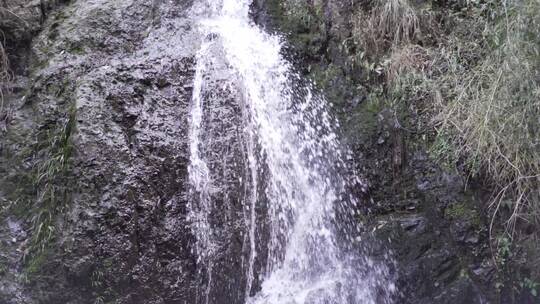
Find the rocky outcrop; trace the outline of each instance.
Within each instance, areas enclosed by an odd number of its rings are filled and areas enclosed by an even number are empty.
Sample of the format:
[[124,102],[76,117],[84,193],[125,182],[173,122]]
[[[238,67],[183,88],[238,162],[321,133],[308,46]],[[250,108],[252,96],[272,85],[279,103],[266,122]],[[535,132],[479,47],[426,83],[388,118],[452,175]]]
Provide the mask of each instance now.
[[[190,1],[77,1],[49,10],[38,35],[31,40],[27,61],[13,60],[16,80],[5,101],[10,113],[9,122],[2,136],[2,203],[8,207],[2,219],[3,264],[2,281],[0,297],[2,303],[101,303],[115,300],[119,303],[166,303],[193,302],[195,287],[191,232],[186,222],[188,106],[191,98],[195,51],[198,43],[188,13]],[[12,218],[14,212],[22,215],[17,223]],[[50,229],[45,235],[37,229]],[[29,231],[25,237],[19,229]]]
[[[9,3],[9,7],[24,24],[1,23],[1,29],[6,33],[14,79],[6,90],[5,107],[7,115],[2,132],[0,194],[2,205],[0,232],[0,302],[8,304],[37,303],[198,303],[208,296],[211,302],[238,303],[245,301],[245,261],[249,251],[245,243],[245,227],[241,197],[246,190],[241,183],[244,166],[239,139],[242,135],[239,104],[234,100],[234,92],[227,91],[223,84],[232,75],[223,75],[205,91],[209,104],[205,107],[203,140],[209,148],[205,152],[213,179],[223,181],[211,194],[217,207],[209,217],[218,243],[213,256],[213,269],[208,270],[197,254],[188,204],[189,118],[197,53],[202,39],[195,25],[198,12],[191,1],[117,1],[98,0]],[[13,44],[20,37],[25,37],[24,43]]]

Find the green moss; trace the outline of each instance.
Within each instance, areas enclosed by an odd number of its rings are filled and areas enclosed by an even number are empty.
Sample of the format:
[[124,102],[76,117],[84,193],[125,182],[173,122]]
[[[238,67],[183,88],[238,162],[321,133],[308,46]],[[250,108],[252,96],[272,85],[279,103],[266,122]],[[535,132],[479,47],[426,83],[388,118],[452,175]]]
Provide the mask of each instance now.
[[379,127],[378,114],[382,111],[383,107],[383,103],[377,98],[369,99],[359,105],[354,111],[351,118],[349,127],[352,131],[356,133],[356,137],[360,137],[361,142],[368,142],[369,138],[375,134],[376,134]]
[[342,75],[341,69],[337,66],[332,64],[327,65],[329,66],[321,67],[317,66],[311,67],[309,77],[322,89],[330,87],[333,80],[334,80]]
[[55,22],[56,21],[65,21],[63,20],[67,19],[68,15],[66,14],[64,10],[58,10],[54,17]]
[[81,42],[73,42],[69,44],[68,51],[69,53],[78,55],[82,55],[86,54],[86,51]]
[[103,266],[107,269],[113,268],[112,267],[114,263],[114,259],[112,258],[108,258],[103,261]]
[[466,202],[460,202],[452,204],[445,209],[445,217],[450,219],[457,220],[463,220],[467,221],[476,227],[480,227],[482,224],[480,215],[478,211],[472,207],[470,203]]
[[277,0],[272,0],[267,2],[268,12],[273,18],[274,22],[281,32],[286,33],[288,40],[297,51],[308,57],[316,56],[321,50],[326,34],[325,20],[323,14],[322,6],[318,4],[310,4],[302,2],[297,2],[293,3],[289,1]]
[[457,219],[464,218],[468,217],[469,215],[470,209],[467,208],[464,203],[458,203],[450,206],[445,210],[445,215],[448,217]]
[[0,277],[2,277],[7,273],[8,269],[7,261],[2,257],[0,257]]
[[321,4],[309,4],[305,2],[297,2],[293,3],[285,1],[281,3],[281,7],[285,8],[286,13],[283,20],[284,22],[283,27],[290,30],[298,33],[307,32],[315,32],[315,30],[320,30],[323,26],[324,22],[323,9]]

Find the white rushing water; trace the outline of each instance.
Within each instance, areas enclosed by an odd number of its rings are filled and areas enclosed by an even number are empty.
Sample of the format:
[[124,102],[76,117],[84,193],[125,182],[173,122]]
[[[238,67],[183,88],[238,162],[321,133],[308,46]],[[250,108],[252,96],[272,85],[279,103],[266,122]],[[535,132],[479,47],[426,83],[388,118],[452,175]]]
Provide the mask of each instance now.
[[[395,288],[391,281],[387,281],[388,271],[384,265],[375,264],[367,257],[351,253],[353,239],[345,235],[338,239],[338,231],[351,231],[350,227],[338,227],[352,223],[338,219],[338,213],[346,213],[357,209],[355,199],[346,191],[355,185],[344,176],[343,152],[334,131],[335,124],[328,113],[326,100],[312,93],[310,85],[301,85],[302,81],[282,55],[282,39],[267,33],[250,21],[249,12],[250,0],[208,0],[209,2],[196,5],[201,17],[200,26],[204,41],[198,55],[191,114],[189,179],[194,189],[189,209],[197,244],[198,263],[204,263],[208,272],[207,280],[212,280],[212,257],[215,247],[209,220],[212,204],[209,194],[212,190],[212,183],[204,155],[201,151],[201,132],[205,102],[202,90],[207,77],[211,77],[211,61],[222,60],[234,75],[244,111],[246,136],[246,169],[249,182],[245,205],[246,238],[249,249],[246,272],[245,301],[252,304],[390,303]],[[267,224],[269,228],[266,265],[261,288],[253,295],[256,252],[257,205],[263,195],[268,205]],[[210,291],[206,289],[204,303],[213,302],[207,297]],[[258,189],[264,184],[264,193]]]

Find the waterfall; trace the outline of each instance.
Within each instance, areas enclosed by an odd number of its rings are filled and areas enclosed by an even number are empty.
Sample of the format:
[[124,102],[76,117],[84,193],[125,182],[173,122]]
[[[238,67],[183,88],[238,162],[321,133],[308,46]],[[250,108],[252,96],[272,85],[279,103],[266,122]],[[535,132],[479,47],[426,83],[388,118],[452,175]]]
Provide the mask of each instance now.
[[[355,249],[353,233],[356,224],[354,220],[357,201],[350,193],[351,188],[360,187],[359,181],[347,177],[344,159],[346,155],[334,131],[338,125],[329,114],[326,100],[312,91],[311,86],[296,73],[282,54],[282,38],[266,33],[249,19],[250,0],[207,1],[195,5],[203,42],[198,54],[191,113],[189,178],[192,188],[190,195],[190,218],[196,242],[197,263],[205,272],[206,288],[200,292],[200,303],[224,303],[209,297],[212,286],[213,260],[219,240],[210,219],[214,205],[211,195],[219,186],[219,180],[212,180],[203,135],[206,97],[212,88],[234,93],[234,100],[240,104],[244,172],[239,178],[245,189],[242,199],[245,231],[244,240],[247,255],[244,260],[243,302],[253,304],[389,303],[395,290],[386,266],[375,262]],[[255,261],[263,252],[257,252],[258,248],[264,248],[265,265],[256,272]],[[260,219],[256,210],[263,201],[266,205],[264,221]],[[267,227],[267,238],[258,237],[259,225]],[[255,276],[259,276],[260,286],[255,286]],[[263,238],[266,242],[263,247],[258,244]]]

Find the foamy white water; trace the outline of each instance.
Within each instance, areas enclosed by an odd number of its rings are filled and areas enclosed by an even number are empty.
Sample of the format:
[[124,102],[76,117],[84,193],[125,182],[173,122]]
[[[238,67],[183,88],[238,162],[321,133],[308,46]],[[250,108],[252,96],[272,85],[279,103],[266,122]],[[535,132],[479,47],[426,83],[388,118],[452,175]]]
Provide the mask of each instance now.
[[[335,124],[328,113],[326,100],[312,93],[310,85],[305,85],[282,55],[282,40],[277,36],[266,33],[249,19],[250,0],[231,0],[213,1],[196,5],[200,14],[206,16],[199,21],[204,42],[198,55],[192,104],[190,138],[191,142],[189,176],[194,189],[190,213],[197,242],[198,262],[203,263],[209,272],[207,278],[211,280],[213,241],[208,218],[212,208],[212,202],[208,194],[213,186],[201,147],[201,127],[204,110],[204,99],[201,93],[206,74],[211,75],[207,63],[213,60],[212,56],[222,56],[228,68],[235,76],[237,89],[245,112],[246,150],[250,192],[245,201],[245,222],[250,250],[246,270],[245,302],[254,304],[390,303],[395,287],[388,277],[388,269],[383,265],[375,264],[367,257],[351,251],[353,239],[347,234],[338,239],[338,231],[351,231],[351,227],[337,227],[341,225],[355,225],[351,222],[336,220],[336,213],[353,211],[357,202],[346,191],[355,185],[344,176],[343,152],[334,131]],[[263,195],[268,202],[268,222],[269,232],[266,264],[261,290],[254,290],[254,263],[256,256],[256,206]],[[260,185],[265,185],[264,194],[258,191]],[[205,303],[209,302],[207,289]]]

